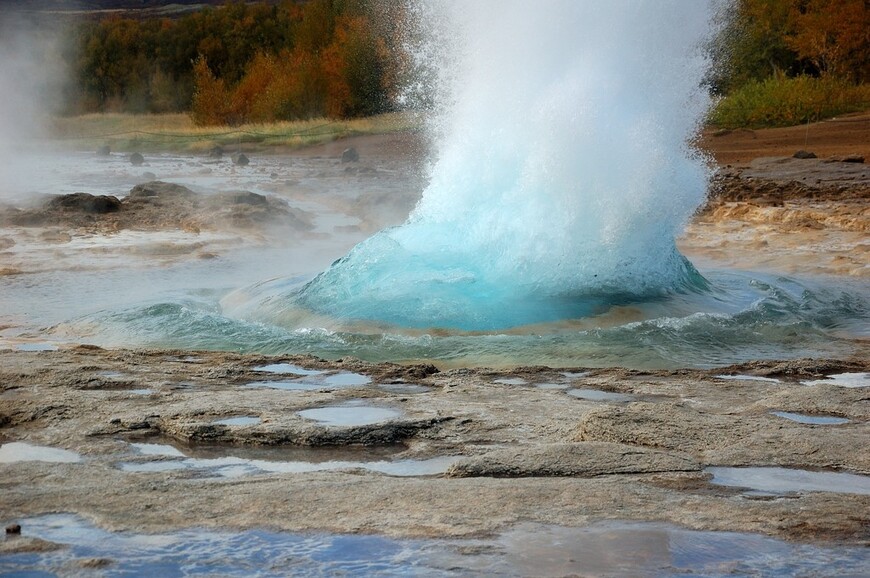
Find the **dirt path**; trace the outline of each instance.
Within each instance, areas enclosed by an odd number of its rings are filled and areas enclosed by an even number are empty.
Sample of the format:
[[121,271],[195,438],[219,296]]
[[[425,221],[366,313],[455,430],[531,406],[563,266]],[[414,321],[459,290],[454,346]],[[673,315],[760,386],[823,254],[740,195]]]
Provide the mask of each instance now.
[[704,131],[700,140],[700,147],[711,154],[720,165],[744,166],[754,159],[761,157],[789,157],[799,150],[806,150],[814,153],[821,158],[854,154],[870,159],[870,111],[868,111],[801,126],[755,130],[744,129],[728,131],[709,129]]

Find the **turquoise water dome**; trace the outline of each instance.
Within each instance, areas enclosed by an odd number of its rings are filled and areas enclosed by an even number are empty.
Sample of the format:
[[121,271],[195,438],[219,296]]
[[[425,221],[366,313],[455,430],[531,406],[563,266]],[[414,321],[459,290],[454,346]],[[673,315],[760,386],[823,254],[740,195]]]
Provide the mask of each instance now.
[[373,235],[304,286],[291,292],[285,306],[343,323],[371,322],[411,328],[439,327],[463,330],[491,330],[593,315],[617,304],[704,289],[704,280],[678,251],[673,240],[705,198],[709,166],[691,144],[710,101],[702,85],[708,64],[700,49],[710,29],[711,4],[695,0],[605,1],[491,1],[421,3],[418,9],[428,34],[415,53],[432,59],[421,63],[433,77],[436,111],[429,120],[435,143],[434,160],[423,197],[405,224]]

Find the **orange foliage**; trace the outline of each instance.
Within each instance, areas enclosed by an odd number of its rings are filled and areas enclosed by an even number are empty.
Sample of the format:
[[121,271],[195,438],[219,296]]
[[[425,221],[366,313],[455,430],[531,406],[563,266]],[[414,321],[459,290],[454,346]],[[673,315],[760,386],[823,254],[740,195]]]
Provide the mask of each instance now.
[[870,8],[865,0],[804,0],[798,3],[793,3],[789,14],[793,32],[786,37],[786,42],[800,57],[810,60],[821,74],[861,81],[870,80]]
[[229,124],[230,100],[229,94],[222,79],[216,78],[209,68],[206,59],[201,56],[194,62],[194,77],[195,87],[191,112],[194,123],[199,126]]

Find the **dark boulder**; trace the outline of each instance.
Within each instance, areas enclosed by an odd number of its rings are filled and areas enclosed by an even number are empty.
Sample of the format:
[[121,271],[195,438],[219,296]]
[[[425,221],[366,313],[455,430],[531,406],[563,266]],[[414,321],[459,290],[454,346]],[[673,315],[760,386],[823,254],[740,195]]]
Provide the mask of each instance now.
[[349,147],[342,152],[341,158],[341,162],[345,163],[348,162],[355,162],[359,161],[359,154],[357,150],[353,147]]
[[129,199],[155,198],[192,198],[198,195],[183,185],[158,181],[147,182],[133,187],[127,197]]
[[804,150],[800,150],[794,153],[793,158],[800,159],[813,159],[817,158],[817,154]]
[[104,214],[118,211],[121,206],[121,202],[115,196],[99,195],[96,196],[88,193],[73,193],[52,198],[45,205],[46,209],[57,211],[86,213],[91,214]]
[[229,199],[233,204],[240,205],[263,206],[267,206],[269,203],[268,199],[263,195],[246,191],[229,194]]
[[144,162],[144,157],[139,153],[132,153],[129,157],[130,163],[135,166],[141,166]]
[[248,157],[242,153],[236,153],[231,157],[234,164],[240,166],[244,166],[248,165],[250,161]]

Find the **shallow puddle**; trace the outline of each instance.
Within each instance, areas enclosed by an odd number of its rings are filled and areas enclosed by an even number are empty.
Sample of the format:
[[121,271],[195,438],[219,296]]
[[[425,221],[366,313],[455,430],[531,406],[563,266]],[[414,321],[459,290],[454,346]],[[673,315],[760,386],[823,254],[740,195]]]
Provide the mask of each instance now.
[[281,363],[277,364],[271,364],[252,368],[255,371],[276,374],[289,374],[302,376],[319,375],[324,373],[324,371],[318,370],[309,370],[293,364],[287,363]]
[[[326,375],[322,372],[314,372],[295,379],[275,381],[259,381],[246,384],[245,387],[254,388],[263,388],[280,389],[290,391],[316,391],[322,389],[329,389],[358,387],[370,384],[372,380],[367,376],[360,374],[348,372],[342,372]],[[291,371],[275,372],[276,373],[293,374]]]
[[156,393],[155,390],[149,389],[132,389],[134,390],[129,390],[129,393],[137,395],[150,395]]
[[586,377],[591,374],[589,372],[561,372],[562,376],[568,379],[576,379]]
[[345,372],[335,373],[324,378],[323,382],[329,386],[336,386],[343,387],[367,385],[372,381],[370,377],[360,374]]
[[634,396],[630,395],[591,389],[573,389],[567,392],[570,395],[574,397],[590,401],[600,401],[624,403],[634,400]]
[[782,382],[778,379],[760,376],[750,375],[737,374],[735,375],[717,375],[713,377],[724,380],[751,381],[755,381],[775,383],[779,383]]
[[397,418],[403,414],[399,410],[358,404],[340,406],[331,406],[300,411],[296,413],[304,418],[316,421],[324,425],[333,426],[359,426],[375,424]]
[[711,483],[719,485],[751,489],[755,491],[775,493],[804,492],[826,492],[870,495],[870,476],[836,472],[822,472],[776,467],[711,467],[704,470],[714,475]]
[[240,426],[258,425],[262,420],[258,417],[238,416],[240,417],[235,417],[223,419],[212,422],[213,425]]
[[459,458],[452,456],[443,456],[422,460],[406,459],[394,460],[390,458],[408,448],[401,445],[374,447],[271,447],[246,448],[221,445],[193,445],[182,449],[171,444],[143,443],[132,443],[132,448],[141,456],[159,459],[138,459],[119,463],[118,467],[125,472],[161,472],[181,470],[201,471],[207,475],[226,478],[273,473],[282,474],[296,474],[325,471],[362,469],[398,477],[427,476],[443,474]]
[[117,379],[124,378],[129,376],[121,372],[108,370],[106,371],[101,371],[96,374],[100,377],[111,379]]
[[836,425],[849,423],[849,419],[831,416],[820,416],[778,411],[775,411],[770,414],[799,423],[815,425]]
[[52,552],[29,552],[0,556],[0,574],[31,576],[82,574],[83,560],[106,560],[106,570],[113,575],[218,575],[231,577],[312,576],[533,576],[546,577],[571,575],[620,576],[723,576],[867,575],[866,548],[857,547],[825,547],[790,543],[749,533],[691,531],[663,523],[606,522],[580,528],[522,524],[490,539],[395,539],[374,535],[276,532],[255,529],[232,532],[195,528],[159,534],[106,531],[73,514],[53,514],[17,520],[24,535],[67,546]]
[[849,388],[870,387],[870,373],[844,373],[840,374],[833,374],[824,379],[820,380],[804,381],[803,384],[811,386],[816,385],[832,385]]
[[34,352],[57,351],[59,346],[45,342],[42,343],[20,343],[15,345],[14,349],[18,351],[27,352]]
[[524,385],[528,383],[525,379],[521,378],[502,378],[494,380],[494,383],[502,384],[507,385]]
[[38,446],[22,442],[11,442],[0,445],[0,463],[12,463],[33,461],[57,463],[73,463],[80,462],[82,459],[80,455],[74,452],[62,449],[43,446]]

